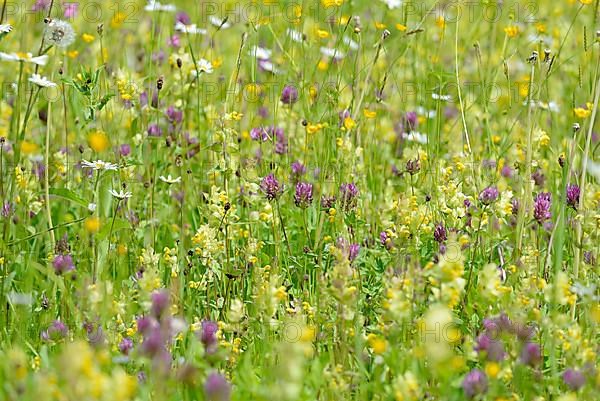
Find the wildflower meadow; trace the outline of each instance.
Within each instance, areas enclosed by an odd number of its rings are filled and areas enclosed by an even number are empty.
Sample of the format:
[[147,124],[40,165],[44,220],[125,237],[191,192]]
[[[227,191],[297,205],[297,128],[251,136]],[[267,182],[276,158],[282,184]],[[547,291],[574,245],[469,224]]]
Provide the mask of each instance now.
[[373,400],[418,401],[600,401],[600,297],[599,280],[600,234],[600,13],[598,0],[55,0],[0,0],[0,401],[260,401]]

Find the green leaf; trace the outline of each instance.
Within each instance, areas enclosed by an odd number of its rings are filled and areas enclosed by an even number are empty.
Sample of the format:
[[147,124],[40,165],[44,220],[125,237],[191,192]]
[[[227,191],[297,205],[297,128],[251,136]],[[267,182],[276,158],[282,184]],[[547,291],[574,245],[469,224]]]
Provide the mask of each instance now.
[[105,239],[111,234],[111,225],[112,227],[112,234],[120,230],[127,229],[131,227],[129,222],[126,219],[115,219],[114,224],[111,220],[104,225],[101,230],[97,233],[96,238],[99,242]]
[[80,197],[70,190],[65,188],[49,188],[49,195],[60,197],[68,200],[78,204],[83,207],[87,207],[89,203],[84,199]]

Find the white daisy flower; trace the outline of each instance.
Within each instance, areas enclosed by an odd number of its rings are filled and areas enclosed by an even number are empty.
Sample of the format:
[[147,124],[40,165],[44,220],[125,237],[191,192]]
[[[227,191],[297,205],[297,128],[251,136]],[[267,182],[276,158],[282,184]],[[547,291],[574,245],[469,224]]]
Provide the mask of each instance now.
[[181,177],[173,178],[170,174],[166,177],[161,175],[159,178],[162,181],[168,184],[173,184],[181,182]]
[[11,32],[13,29],[12,25],[8,24],[0,24],[0,34],[5,34]]
[[298,43],[302,43],[304,39],[304,37],[303,33],[290,28],[288,28],[286,32],[287,32],[287,34],[293,41]]
[[387,6],[390,9],[394,9],[399,8],[402,4],[402,0],[382,0]]
[[[197,68],[198,72],[202,73],[211,74],[213,73],[213,67],[211,63],[207,60],[202,58],[197,62]],[[196,72],[197,71],[193,70],[192,72],[195,76]]]
[[45,40],[50,43],[58,47],[65,48],[72,44],[75,40],[75,33],[70,23],[59,19],[55,19],[50,21],[47,25],[45,32]]
[[251,50],[250,48],[249,55],[252,57],[254,57],[261,60],[267,60],[271,57],[272,53],[271,49],[266,49],[258,46],[254,46]]
[[217,28],[226,29],[231,27],[231,24],[223,19],[219,18],[215,16],[211,15],[209,18],[209,22]]
[[132,194],[131,192],[125,192],[122,190],[121,190],[118,192],[114,191],[116,190],[111,189],[109,192],[112,196],[120,200],[131,198]]
[[172,4],[161,4],[161,3],[154,0],[149,0],[147,4],[144,9],[149,12],[156,11],[172,12],[176,12],[176,6]]
[[83,168],[91,168],[97,171],[100,170],[118,170],[118,165],[107,162],[101,161],[103,160],[98,160],[90,162],[91,161],[82,160],[81,164]]
[[403,133],[402,136],[404,139],[422,144],[426,144],[428,141],[428,139],[426,135],[415,131],[412,131],[408,133]]
[[48,55],[37,56],[35,57],[30,53],[8,53],[0,52],[0,60],[11,61],[27,62],[42,66],[46,65],[49,57]]
[[89,211],[93,213],[95,211],[97,207],[96,203],[89,203],[87,208],[88,208]]
[[41,74],[34,74],[29,78],[29,82],[30,82],[42,88],[55,87],[57,86],[57,84],[40,75]]
[[341,59],[345,57],[345,54],[341,51],[340,50],[326,47],[321,47],[320,50],[321,54],[322,54],[327,57],[338,59]]
[[258,63],[261,68],[274,74],[276,74],[279,72],[278,70],[272,62],[268,60],[259,60]]
[[449,101],[453,98],[449,95],[441,95],[437,93],[432,93],[432,99],[436,100]]
[[348,37],[344,37],[343,40],[344,43],[352,50],[358,50],[359,48],[359,44],[355,41]]
[[198,28],[196,24],[186,25],[181,22],[177,21],[175,25],[175,31],[182,33],[206,35],[207,33],[206,29]]
[[600,163],[595,162],[589,158],[587,160],[587,165],[586,169],[587,173],[594,177],[599,183],[600,181]]

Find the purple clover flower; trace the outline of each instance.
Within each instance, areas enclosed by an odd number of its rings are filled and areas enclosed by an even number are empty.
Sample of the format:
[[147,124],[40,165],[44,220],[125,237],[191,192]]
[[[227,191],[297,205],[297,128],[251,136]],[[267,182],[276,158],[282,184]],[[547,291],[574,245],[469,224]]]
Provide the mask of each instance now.
[[547,192],[542,192],[537,195],[534,201],[534,218],[540,225],[551,218],[551,194]]
[[212,372],[207,378],[204,385],[204,390],[207,401],[229,401],[231,393],[231,386],[227,380],[220,374],[216,372]]
[[488,381],[486,375],[482,371],[477,369],[472,369],[465,377],[462,384],[463,390],[466,397],[472,398],[479,394],[483,394],[487,392],[488,386]]
[[576,210],[579,204],[580,197],[581,193],[580,187],[578,185],[574,184],[568,184],[566,190],[566,195],[567,205],[571,207]]
[[290,105],[296,103],[298,99],[298,91],[296,87],[292,85],[286,85],[282,91],[281,98],[281,102],[285,104]]
[[478,198],[481,203],[485,205],[489,205],[495,201],[496,201],[499,195],[499,193],[498,189],[494,186],[490,186],[486,188],[480,193]]
[[312,203],[313,199],[313,185],[309,183],[300,182],[296,184],[294,199],[296,206],[304,209],[308,207]]
[[571,390],[576,391],[585,385],[586,380],[585,376],[581,371],[574,369],[567,369],[563,374],[562,378],[564,382]]
[[275,177],[273,173],[270,174],[263,178],[260,185],[261,189],[264,193],[266,197],[269,201],[276,199],[278,197],[282,190],[281,186],[279,182]]
[[353,210],[356,206],[357,202],[357,198],[359,194],[359,191],[355,183],[345,183],[340,186],[340,198],[343,209],[348,212]]

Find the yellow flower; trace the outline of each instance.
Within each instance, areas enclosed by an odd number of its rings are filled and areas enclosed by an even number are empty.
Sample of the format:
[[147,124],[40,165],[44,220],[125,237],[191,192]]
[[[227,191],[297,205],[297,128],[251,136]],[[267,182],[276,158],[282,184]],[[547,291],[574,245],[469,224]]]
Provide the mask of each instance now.
[[399,23],[395,25],[396,29],[403,32],[407,30],[407,26],[406,26],[402,24]]
[[591,111],[589,109],[581,107],[578,107],[574,109],[574,114],[579,118],[587,118],[591,113]]
[[376,29],[381,30],[385,29],[386,27],[387,26],[383,23],[379,22],[375,22],[375,25]]
[[367,118],[375,118],[377,114],[377,112],[376,111],[372,111],[368,109],[364,109],[363,112],[364,116]]
[[519,31],[519,29],[517,26],[513,25],[512,25],[504,28],[504,31],[509,38],[512,38],[518,35]]
[[580,3],[584,5],[588,5],[593,3],[591,2],[594,0],[579,0]]
[[100,227],[100,220],[98,217],[92,216],[94,217],[90,217],[85,220],[84,225],[85,230],[92,234],[93,234],[99,231]]
[[443,29],[445,26],[445,18],[441,15],[437,17],[435,23],[438,28]]
[[22,141],[21,144],[21,152],[24,154],[32,154],[36,153],[39,149],[38,145],[32,142],[26,141]]
[[349,116],[344,119],[344,127],[349,131],[353,129],[356,125],[355,121]]
[[93,35],[85,33],[82,36],[83,41],[87,43],[91,43],[95,39]]
[[114,28],[120,28],[127,18],[127,15],[124,13],[119,11],[115,13],[111,21],[111,27]]
[[369,345],[372,349],[375,354],[383,354],[386,350],[387,346],[387,342],[383,339],[372,333],[368,335],[367,340]]
[[334,6],[340,6],[343,4],[344,0],[321,0],[322,5],[326,8]]
[[498,377],[497,376],[500,371],[500,367],[498,363],[496,362],[488,362],[485,366],[485,371],[488,376],[492,378]]
[[76,58],[79,54],[79,52],[77,50],[67,51],[67,56],[72,59]]
[[324,39],[329,37],[330,36],[328,31],[320,29],[317,29],[316,33],[319,38]]
[[107,149],[110,145],[108,137],[103,131],[99,130],[94,132],[93,132],[88,135],[88,143],[90,147],[96,152],[101,152]]

